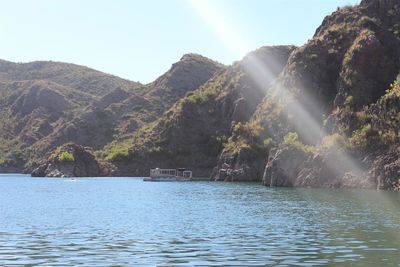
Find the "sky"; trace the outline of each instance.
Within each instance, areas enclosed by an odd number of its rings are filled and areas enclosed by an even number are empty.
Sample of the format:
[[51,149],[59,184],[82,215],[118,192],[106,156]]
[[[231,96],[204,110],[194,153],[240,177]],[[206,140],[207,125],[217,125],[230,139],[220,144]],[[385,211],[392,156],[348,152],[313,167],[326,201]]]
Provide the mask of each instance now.
[[301,45],[311,38],[325,16],[335,11],[337,7],[349,4],[357,4],[360,0],[83,0],[12,0],[0,0],[2,14],[0,18],[0,59],[16,62],[27,62],[39,60],[47,60],[67,62],[86,66],[127,79],[144,83],[149,83],[165,72],[186,53],[197,53],[228,65],[243,57],[246,53],[265,45],[288,44]]

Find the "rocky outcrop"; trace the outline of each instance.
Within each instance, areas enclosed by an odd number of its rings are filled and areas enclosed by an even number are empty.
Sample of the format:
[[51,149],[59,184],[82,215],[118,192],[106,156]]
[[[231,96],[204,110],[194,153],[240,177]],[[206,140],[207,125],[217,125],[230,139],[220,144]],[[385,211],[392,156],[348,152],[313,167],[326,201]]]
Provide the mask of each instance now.
[[98,106],[102,108],[105,108],[111,105],[111,104],[118,103],[122,102],[132,96],[126,91],[120,88],[116,88],[116,89],[102,97],[99,101]]
[[301,166],[307,157],[306,153],[297,148],[286,145],[282,147],[278,148],[271,149],[269,155],[268,160],[263,177],[263,184],[269,186],[278,186],[280,187],[285,186],[285,187],[298,185],[296,179],[298,175],[301,170]]
[[37,84],[33,84],[27,91],[22,93],[14,102],[10,98],[8,103],[12,102],[11,109],[14,114],[20,114],[22,117],[29,114],[36,109],[42,107],[49,110],[49,112],[54,113],[59,116],[65,111],[71,107],[71,104],[66,100],[64,96],[57,92],[52,90],[42,83]]
[[161,109],[162,112],[171,107],[176,101],[185,96],[185,94],[197,89],[215,75],[224,69],[223,65],[212,60],[197,54],[187,54],[182,56],[182,57],[178,62],[174,63],[168,71],[153,82],[147,86],[147,93],[144,95],[148,98],[158,100],[157,106]]
[[233,155],[230,153],[222,153],[219,157],[217,166],[213,170],[210,176],[210,179],[215,181],[234,182],[258,182],[262,180],[265,163],[264,156],[255,157],[251,153],[253,152],[242,150],[237,155]]
[[[392,150],[388,154],[380,155],[369,155],[357,164],[363,168],[349,168],[349,164],[344,161],[349,160],[339,151],[331,151],[327,153],[307,153],[296,148],[285,145],[277,148],[271,149],[270,153],[263,177],[263,184],[267,186],[300,187],[317,187],[340,188],[357,188],[368,189],[391,190],[400,191],[400,152],[397,150]],[[342,158],[342,162],[337,161]]]
[[34,177],[88,177],[111,176],[115,170],[111,164],[99,161],[93,154],[91,150],[71,143],[72,144],[67,144],[60,147],[55,151],[52,154],[45,163],[41,164],[40,166],[33,170],[32,175]]
[[373,162],[372,162],[370,170],[368,171],[366,175],[369,179],[377,181],[377,189],[382,190],[391,190],[400,191],[400,152],[397,148],[397,150],[392,150],[388,153],[381,155],[377,156]]

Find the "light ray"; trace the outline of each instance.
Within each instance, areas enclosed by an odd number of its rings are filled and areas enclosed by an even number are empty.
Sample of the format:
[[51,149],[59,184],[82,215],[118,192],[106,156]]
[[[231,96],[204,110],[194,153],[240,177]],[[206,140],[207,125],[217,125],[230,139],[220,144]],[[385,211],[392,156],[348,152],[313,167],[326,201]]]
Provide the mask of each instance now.
[[[308,144],[317,144],[327,133],[323,130],[320,119],[315,118],[321,115],[322,111],[318,101],[312,96],[307,94],[306,88],[299,88],[301,96],[301,102],[297,95],[295,98],[288,88],[280,87],[275,89],[285,101],[288,105],[284,110],[286,117],[294,117],[290,122],[293,127]],[[188,0],[190,5],[203,20],[229,51],[235,56],[240,57],[247,52],[250,51],[249,46],[228,21],[228,16],[221,7],[218,7],[216,1],[208,0]],[[272,61],[266,64],[251,53],[244,58],[242,66],[245,70],[261,89],[267,90],[266,79],[274,76],[272,70],[276,63]],[[356,160],[345,152],[338,149],[337,158],[328,164],[333,173],[340,174],[343,169],[351,170],[361,174],[363,170]],[[297,84],[301,84],[300,80]]]
[[[242,57],[251,50],[250,45],[244,41],[246,39],[238,35],[226,16],[224,10],[217,5],[216,1],[208,0],[188,0],[188,2],[195,12],[200,16],[210,29],[234,57],[238,58]],[[275,76],[271,68],[276,62],[268,62],[268,66],[262,62],[254,55],[250,53],[245,58],[242,63],[244,69],[256,83],[261,90],[265,88],[266,80],[270,80]]]
[[246,54],[251,48],[236,34],[234,29],[231,26],[227,19],[223,14],[222,9],[218,7],[216,1],[208,0],[188,0],[189,4],[208,26],[216,36],[233,55],[237,58],[239,58]]

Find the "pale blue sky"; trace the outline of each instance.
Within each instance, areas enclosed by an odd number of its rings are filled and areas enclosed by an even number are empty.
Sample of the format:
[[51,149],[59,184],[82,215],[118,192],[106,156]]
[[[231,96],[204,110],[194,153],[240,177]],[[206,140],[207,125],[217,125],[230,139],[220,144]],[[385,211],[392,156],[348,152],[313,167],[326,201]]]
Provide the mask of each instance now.
[[[0,0],[1,7],[0,26],[0,58],[16,62],[26,62],[38,60],[48,60],[68,62],[83,65],[128,79],[145,83],[152,81],[164,72],[185,53],[198,53],[228,65],[242,56],[241,52],[235,53],[228,49],[227,42],[233,39],[224,40],[214,26],[205,20],[188,0],[40,0]],[[325,16],[331,13],[339,6],[358,3],[360,0],[215,0],[210,2],[215,7],[223,23],[233,31],[236,38],[242,40],[246,50],[252,50],[264,45],[281,44],[290,44],[301,45],[311,38]]]

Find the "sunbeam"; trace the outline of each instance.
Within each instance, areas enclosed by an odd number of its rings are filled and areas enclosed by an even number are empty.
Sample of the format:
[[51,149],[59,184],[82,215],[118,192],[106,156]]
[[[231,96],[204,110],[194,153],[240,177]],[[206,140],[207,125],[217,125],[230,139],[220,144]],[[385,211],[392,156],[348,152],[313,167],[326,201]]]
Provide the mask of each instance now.
[[[285,87],[278,85],[273,89],[275,96],[270,95],[268,91],[266,96],[271,98],[275,101],[283,101],[286,106],[283,111],[290,120],[291,127],[298,132],[304,141],[310,144],[317,145],[327,133],[323,130],[321,122],[323,111],[319,102],[312,96],[308,94],[306,88],[297,88],[301,95],[293,95],[292,91]],[[239,58],[245,53],[249,51],[249,46],[229,22],[229,17],[222,7],[217,6],[216,1],[206,0],[202,1],[198,0],[188,0],[189,4],[230,52]],[[272,68],[273,69],[275,62],[271,61],[267,64],[263,63],[250,53],[244,60],[242,65],[245,70],[260,88],[267,90],[269,85],[264,82],[273,76]],[[334,154],[336,159],[329,162],[327,167],[334,173],[338,175],[343,173],[343,171],[353,171],[358,174],[363,172],[363,169],[354,158],[343,150],[337,148]],[[272,131],[271,135],[275,135]],[[301,85],[301,82],[296,83]],[[266,125],[267,129],[270,126]]]
[[[237,34],[234,27],[229,23],[228,16],[224,15],[225,13],[222,8],[218,6],[216,1],[208,0],[188,0],[188,2],[194,10],[207,25],[220,41],[234,57],[238,58],[242,57],[251,50],[251,46],[245,42],[243,37]],[[266,82],[276,75],[273,73],[275,62],[270,61],[267,65],[262,62],[254,55],[250,53],[245,58],[242,63],[244,69],[256,83],[260,89],[266,89]]]

